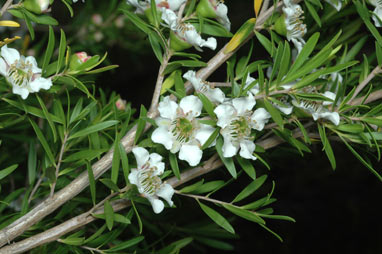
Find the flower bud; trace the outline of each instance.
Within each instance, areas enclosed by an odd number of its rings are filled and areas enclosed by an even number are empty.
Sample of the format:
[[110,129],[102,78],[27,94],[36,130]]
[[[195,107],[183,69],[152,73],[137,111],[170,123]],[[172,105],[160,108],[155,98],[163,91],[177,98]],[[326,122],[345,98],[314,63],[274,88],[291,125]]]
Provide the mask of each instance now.
[[24,8],[28,10],[37,14],[42,14],[40,13],[46,12],[49,6],[53,1],[47,0],[24,0],[23,4]]
[[88,56],[86,52],[78,52],[72,55],[70,60],[69,67],[72,70],[76,70],[84,63],[92,57]]
[[287,34],[286,24],[285,20],[285,16],[283,15],[282,15],[278,18],[277,18],[273,27],[276,32],[281,35],[286,36]]
[[115,105],[116,103],[116,107],[118,110],[125,111],[126,109],[126,100],[124,100],[120,98],[116,101]]
[[217,16],[216,11],[214,7],[211,2],[212,1],[217,1],[215,0],[201,0],[198,5],[196,9],[196,11],[200,16],[208,18],[216,18]]

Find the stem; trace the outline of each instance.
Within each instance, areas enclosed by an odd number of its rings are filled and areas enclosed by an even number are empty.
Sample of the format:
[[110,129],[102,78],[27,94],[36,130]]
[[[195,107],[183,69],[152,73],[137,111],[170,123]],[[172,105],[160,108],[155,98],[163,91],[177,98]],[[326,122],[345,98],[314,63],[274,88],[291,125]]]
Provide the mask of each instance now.
[[0,17],[7,11],[11,4],[12,4],[13,0],[7,0],[5,4],[3,6],[0,11]]
[[55,173],[55,179],[53,183],[51,188],[50,197],[52,197],[54,193],[55,188],[59,174],[59,170],[61,165],[62,159],[65,149],[66,144],[68,137],[68,133],[65,133],[64,136],[64,140],[63,140],[59,155],[58,162],[56,166]]
[[375,76],[381,72],[381,68],[378,66],[373,69],[373,70],[357,87],[353,95],[349,101],[348,104],[351,104],[352,101],[363,89]]
[[[372,92],[364,102],[364,104],[367,104],[375,101],[382,98],[382,90],[377,91],[373,92]],[[355,99],[350,103],[347,104],[354,105],[360,105],[363,100],[364,100],[365,96]]]

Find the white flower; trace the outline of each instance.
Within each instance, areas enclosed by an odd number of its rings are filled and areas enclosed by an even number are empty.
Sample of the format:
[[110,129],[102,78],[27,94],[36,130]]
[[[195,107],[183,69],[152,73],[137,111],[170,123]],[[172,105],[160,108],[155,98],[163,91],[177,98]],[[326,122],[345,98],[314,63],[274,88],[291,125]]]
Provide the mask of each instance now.
[[214,103],[223,103],[223,102],[225,98],[225,94],[218,88],[212,88],[210,84],[207,83],[209,82],[203,81],[197,77],[195,71],[190,70],[184,74],[183,77],[191,83],[196,91],[200,93],[202,93],[207,97]]
[[246,84],[245,82],[244,89],[245,89],[249,86],[254,82],[256,82],[249,91],[255,96],[256,95],[260,92],[260,88],[258,83],[255,78],[252,78],[248,73],[246,80]]
[[157,7],[164,7],[171,10],[176,11],[179,9],[182,4],[186,2],[186,0],[156,0]]
[[171,153],[177,153],[179,150],[179,159],[187,161],[190,166],[196,166],[200,161],[202,157],[202,151],[200,148],[207,140],[213,132],[214,128],[208,125],[199,123],[197,117],[201,114],[203,103],[195,96],[191,95],[185,97],[180,101],[179,105],[175,102],[171,100],[169,96],[165,97],[159,104],[158,110],[160,114],[156,121],[158,128],[153,131],[152,138],[153,142],[163,144],[168,151],[169,149]]
[[226,5],[224,3],[220,2],[219,2],[215,8],[216,14],[217,14],[217,18],[216,18],[220,24],[221,23],[228,31],[230,31],[231,25],[231,23],[229,19],[227,13],[228,15],[228,9]]
[[177,15],[170,9],[162,8],[162,19],[175,34],[182,40],[194,46],[196,49],[201,50],[200,47],[207,47],[213,50],[216,49],[217,43],[216,38],[210,37],[206,40],[202,39],[202,38],[193,25],[187,23],[183,23],[179,22]]
[[155,153],[150,153],[145,149],[140,147],[136,147],[131,150],[135,156],[137,163],[137,168],[133,168],[130,173],[128,177],[130,183],[136,185],[139,191],[144,197],[148,199],[152,206],[155,213],[160,213],[164,209],[164,205],[163,201],[159,199],[159,197],[164,198],[170,206],[174,205],[171,199],[174,193],[174,190],[171,185],[162,182],[158,175],[163,174],[165,166],[160,155]]
[[[73,3],[75,3],[79,0],[73,0]],[[85,1],[86,0],[82,0],[83,4]]]
[[328,3],[334,7],[332,8],[334,8],[338,11],[340,11],[342,7],[342,0],[324,0]]
[[26,99],[30,93],[38,92],[41,88],[42,89],[48,90],[52,85],[52,80],[41,77],[41,73],[42,71],[37,65],[36,59],[32,56],[25,57],[20,55],[16,49],[10,48],[6,45],[1,48],[0,67],[0,74],[4,76],[8,82],[12,85],[12,93],[20,95],[24,99]]
[[[304,100],[300,100],[302,101],[298,102],[295,100],[291,102],[296,106],[304,110],[306,112],[312,115],[313,118],[316,122],[316,120],[321,118],[326,119],[330,121],[335,125],[339,125],[340,121],[340,117],[338,113],[339,112],[332,112],[327,108],[323,106],[327,106],[330,105],[334,102],[329,101],[325,101],[321,103],[319,102]],[[327,91],[322,95],[324,96],[331,100],[334,100],[336,96],[337,95],[331,92]]]
[[304,17],[302,16],[304,12],[303,11],[300,5],[293,3],[293,0],[284,0],[284,5],[286,5],[282,8],[284,15],[285,13],[285,22],[287,33],[287,37],[288,41],[292,41],[299,52],[300,52],[305,44],[303,37],[307,32],[307,30],[306,26],[303,22]]
[[221,133],[224,139],[224,143],[222,149],[224,157],[231,157],[237,154],[240,147],[240,156],[244,158],[255,160],[256,158],[253,154],[255,147],[251,134],[251,130],[254,129],[260,131],[264,128],[264,126],[268,121],[271,116],[264,108],[258,108],[253,112],[252,110],[256,103],[253,95],[249,93],[247,97],[236,98],[228,101],[216,107],[214,111],[218,119],[217,125],[222,128]]
[[372,16],[374,23],[376,27],[382,27],[382,24],[380,20],[382,20],[382,0],[369,0],[370,3],[376,7],[373,12],[374,15]]

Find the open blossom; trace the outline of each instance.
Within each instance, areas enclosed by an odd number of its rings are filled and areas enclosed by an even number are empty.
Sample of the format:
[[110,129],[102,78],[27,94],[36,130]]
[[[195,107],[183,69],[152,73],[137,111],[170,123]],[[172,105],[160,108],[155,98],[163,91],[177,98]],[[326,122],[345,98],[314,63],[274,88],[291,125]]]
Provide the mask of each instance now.
[[[318,102],[314,101],[302,100],[299,103],[295,100],[291,102],[297,107],[302,109],[306,112],[312,115],[312,116],[315,121],[321,118],[326,119],[330,121],[335,125],[339,125],[340,121],[340,117],[338,113],[339,112],[332,112],[326,107],[324,106],[328,106],[332,104],[334,102],[330,101]],[[330,100],[334,100],[336,96],[337,95],[331,92],[327,91],[322,95],[326,97]]]
[[340,11],[342,7],[342,0],[324,0],[328,3],[334,7],[332,8],[334,8],[338,11]]
[[210,37],[206,40],[203,39],[192,24],[180,22],[175,12],[169,9],[162,8],[162,19],[175,34],[179,39],[195,47],[196,49],[201,50],[200,47],[207,47],[213,50],[216,49],[217,43],[216,38]]
[[147,150],[141,147],[136,147],[132,149],[132,150],[137,162],[137,168],[133,168],[130,173],[128,177],[130,183],[136,185],[138,190],[144,197],[148,199],[152,206],[155,213],[160,213],[164,208],[164,203],[159,197],[165,199],[170,206],[173,206],[172,198],[174,190],[171,185],[162,182],[159,176],[163,174],[165,166],[160,155],[156,153],[149,154]]
[[237,153],[240,148],[240,156],[247,159],[255,160],[257,158],[253,154],[255,148],[255,144],[251,135],[252,128],[253,129],[260,131],[264,128],[264,126],[268,121],[271,116],[264,108],[259,108],[252,112],[252,110],[256,103],[253,95],[249,93],[247,97],[235,98],[217,106],[214,111],[218,119],[217,125],[222,128],[221,133],[224,139],[224,143],[222,149],[224,157],[231,157],[237,154]]
[[284,5],[285,5],[282,10],[285,16],[285,22],[287,33],[286,35],[289,42],[291,40],[297,49],[299,53],[300,52],[305,44],[303,37],[307,32],[307,30],[306,26],[303,22],[304,17],[302,16],[304,12],[303,11],[300,5],[293,3],[293,0],[284,0]]
[[372,16],[374,23],[376,27],[382,27],[382,24],[380,20],[382,20],[382,0],[369,0],[370,3],[376,7],[373,12],[374,15]]
[[186,80],[190,81],[196,91],[203,94],[214,103],[223,103],[223,102],[225,98],[225,94],[218,88],[213,88],[208,82],[204,81],[197,77],[195,71],[191,71],[186,72],[183,76]]
[[[155,0],[157,8],[161,8],[163,7],[167,9],[172,9],[170,10],[177,11],[180,7],[181,5],[187,1],[185,0]],[[143,14],[145,10],[147,10],[151,5],[151,1],[149,0],[127,0],[127,3],[137,8],[136,11],[136,13]]]
[[175,102],[171,100],[169,96],[165,97],[163,101],[159,103],[158,110],[161,116],[156,119],[156,122],[159,127],[153,131],[152,138],[153,142],[163,144],[168,151],[169,149],[171,153],[177,153],[179,150],[179,158],[188,162],[192,166],[196,166],[200,161],[202,157],[202,151],[200,148],[207,140],[213,132],[214,128],[208,125],[199,123],[197,117],[201,114],[202,108],[202,103],[197,96],[190,95],[185,97],[180,101],[179,105]]
[[12,85],[12,93],[20,95],[24,99],[26,99],[30,93],[38,92],[41,88],[42,89],[48,90],[52,85],[51,79],[47,79],[42,77],[41,76],[42,71],[37,65],[36,59],[32,56],[25,57],[20,55],[16,49],[10,48],[6,45],[1,48],[0,67],[0,74],[4,76],[8,82]]

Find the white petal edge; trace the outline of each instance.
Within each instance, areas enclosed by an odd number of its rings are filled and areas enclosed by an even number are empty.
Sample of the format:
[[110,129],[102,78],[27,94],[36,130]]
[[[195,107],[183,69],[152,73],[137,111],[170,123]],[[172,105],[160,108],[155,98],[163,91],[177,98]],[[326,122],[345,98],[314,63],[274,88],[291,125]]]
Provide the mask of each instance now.
[[145,197],[148,199],[152,206],[154,213],[158,214],[163,211],[164,207],[164,205],[163,201],[162,201],[155,197],[149,196],[151,197]]
[[252,94],[249,93],[247,97],[244,97],[236,98],[232,100],[232,104],[235,108],[237,111],[238,115],[243,115],[246,111],[250,111],[256,104],[255,98],[254,98]]
[[164,145],[167,150],[169,150],[172,148],[173,144],[173,136],[169,132],[167,128],[163,127],[157,127],[152,134],[151,138],[153,142],[158,143]]
[[257,159],[253,154],[254,150],[255,152],[255,147],[256,147],[253,141],[246,140],[242,140],[244,141],[240,142],[240,153],[239,153],[241,157],[248,159],[256,160]]
[[159,112],[161,117],[173,120],[176,118],[176,113],[178,108],[178,104],[170,99],[170,96],[166,96],[159,104],[158,109]]
[[188,114],[194,117],[196,117],[200,115],[202,110],[203,105],[199,98],[193,95],[189,95],[181,99],[179,106],[183,111],[186,114]]
[[179,155],[179,159],[184,160],[188,162],[190,166],[194,166],[198,165],[202,157],[202,150],[196,145],[182,145],[182,147],[180,149]]
[[12,65],[15,61],[20,59],[20,54],[17,50],[12,48],[8,48],[7,45],[6,45],[1,48],[1,55],[4,59],[8,65]]
[[214,131],[216,129],[211,126],[204,124],[200,124],[200,128],[196,131],[195,136],[195,138],[199,141],[201,145],[205,145],[204,144],[208,139]]
[[225,103],[217,106],[214,111],[218,119],[217,124],[219,127],[224,128],[228,125],[229,125],[233,117],[236,116],[237,113],[235,108],[230,104],[226,103]]
[[145,148],[139,147],[134,147],[132,150],[133,153],[136,159],[138,168],[142,168],[143,165],[148,161],[150,157],[149,153]]
[[231,138],[228,136],[223,135],[224,141],[223,147],[222,148],[223,156],[226,157],[232,157],[236,155],[238,151],[239,147],[231,142]]
[[168,206],[173,206],[173,201],[171,200],[173,195],[175,192],[172,186],[168,184],[164,183],[163,183],[159,189],[157,190],[156,195],[164,199],[170,205]]

